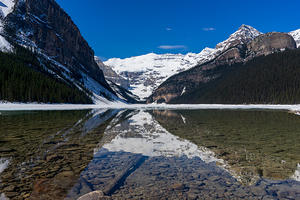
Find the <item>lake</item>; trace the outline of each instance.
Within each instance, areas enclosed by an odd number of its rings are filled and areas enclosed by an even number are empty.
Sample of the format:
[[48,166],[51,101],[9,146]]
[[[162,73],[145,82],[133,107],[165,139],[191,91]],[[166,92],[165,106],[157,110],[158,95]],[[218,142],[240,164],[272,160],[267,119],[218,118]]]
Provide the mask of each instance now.
[[300,116],[284,111],[260,110],[133,110],[122,109],[118,110],[101,109],[97,110],[69,111],[9,111],[0,113],[0,199],[64,199],[69,200],[78,198],[93,191],[102,191],[105,195],[105,199],[300,199]]

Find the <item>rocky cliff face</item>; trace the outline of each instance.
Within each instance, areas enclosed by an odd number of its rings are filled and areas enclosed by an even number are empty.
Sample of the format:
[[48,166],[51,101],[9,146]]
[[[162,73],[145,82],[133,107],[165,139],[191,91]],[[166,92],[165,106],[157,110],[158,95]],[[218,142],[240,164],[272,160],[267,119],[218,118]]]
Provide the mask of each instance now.
[[19,0],[16,4],[14,12],[9,16],[8,16],[6,29],[11,33],[14,32],[20,41],[24,42],[29,41],[37,48],[41,49],[49,57],[71,69],[76,73],[76,69],[79,69],[91,76],[109,90],[108,85],[105,80],[103,74],[94,61],[94,52],[82,36],[78,28],[64,10],[53,0],[29,0],[23,1]]
[[82,36],[78,28],[67,13],[57,4],[55,0],[7,0],[12,2],[12,11],[3,19],[4,31],[2,32],[9,41],[13,44],[21,45],[26,47],[37,53],[40,57],[40,61],[44,63],[48,71],[59,78],[64,80],[69,84],[73,84],[81,90],[86,90],[92,93],[95,101],[101,101],[106,100],[113,101],[124,100],[117,97],[117,92],[114,91],[107,82],[101,69],[96,62],[94,58],[94,52]]
[[254,39],[254,40],[247,44],[248,57],[252,57],[264,55],[268,55],[277,51],[282,51],[288,49],[293,49],[297,48],[296,42],[295,41],[292,36],[289,35],[284,33],[274,32],[270,32],[272,33],[267,33],[259,36]]
[[232,40],[233,44],[228,44],[226,49],[218,55],[212,60],[206,63],[197,66],[191,69],[173,76],[171,77],[156,89],[153,94],[149,97],[147,101],[148,103],[155,102],[159,103],[164,102],[168,103],[173,99],[181,96],[186,93],[189,93],[211,81],[216,79],[226,72],[228,67],[229,67],[233,64],[238,63],[249,61],[255,57],[263,55],[267,55],[275,52],[282,51],[288,49],[296,49],[296,43],[294,39],[290,35],[283,33],[268,33],[266,34],[258,35],[251,39],[246,40],[242,38],[238,40]]

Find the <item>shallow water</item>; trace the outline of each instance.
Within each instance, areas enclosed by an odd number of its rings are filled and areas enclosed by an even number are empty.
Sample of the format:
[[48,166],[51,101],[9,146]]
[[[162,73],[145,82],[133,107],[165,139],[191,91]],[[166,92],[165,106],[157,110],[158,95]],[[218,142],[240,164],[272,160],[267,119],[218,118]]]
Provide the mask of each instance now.
[[283,111],[246,110],[240,111],[218,110],[104,110],[76,111],[8,112],[0,112],[0,199],[76,199],[83,195],[96,190],[102,190],[109,198],[116,199],[275,199],[300,199],[300,117]]

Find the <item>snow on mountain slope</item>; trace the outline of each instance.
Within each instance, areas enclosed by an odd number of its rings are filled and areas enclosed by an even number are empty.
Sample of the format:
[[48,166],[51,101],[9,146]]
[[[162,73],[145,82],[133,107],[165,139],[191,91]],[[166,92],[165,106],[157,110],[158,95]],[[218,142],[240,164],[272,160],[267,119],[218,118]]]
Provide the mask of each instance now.
[[185,55],[179,54],[164,54],[160,55],[152,53],[145,55],[123,59],[115,58],[109,60],[103,63],[109,66],[120,75],[125,79],[129,80],[131,86],[129,90],[140,97],[141,99],[146,98],[151,95],[152,91],[162,83],[169,77],[175,74],[186,70],[194,66],[200,62],[204,62],[208,61],[213,58],[211,55],[214,50],[209,48],[205,48],[201,53],[197,54],[193,53],[189,53]]
[[145,55],[123,59],[117,58],[113,58],[103,63],[111,67],[117,74],[130,81],[130,86],[129,90],[140,97],[142,99],[149,97],[156,88],[170,77],[178,73],[189,69],[199,64],[204,63],[213,59],[220,54],[237,43],[246,43],[252,40],[259,35],[262,34],[253,27],[247,25],[243,25],[226,40],[220,43],[214,48],[204,48],[199,54],[193,53],[189,53],[185,55],[181,54],[164,54],[160,55],[152,53]]
[[2,19],[6,17],[8,14],[12,12],[15,5],[15,0],[0,0],[0,16]]
[[290,35],[295,39],[297,46],[298,49],[300,46],[300,29],[293,31],[288,34]]
[[5,52],[12,52],[13,48],[11,44],[2,36],[0,34],[0,51]]
[[[6,16],[13,11],[13,9],[15,5],[15,1],[13,0],[0,0],[0,33],[1,35],[3,31],[3,21]],[[0,51],[8,52],[12,52],[13,48],[9,42],[2,36],[0,35]]]

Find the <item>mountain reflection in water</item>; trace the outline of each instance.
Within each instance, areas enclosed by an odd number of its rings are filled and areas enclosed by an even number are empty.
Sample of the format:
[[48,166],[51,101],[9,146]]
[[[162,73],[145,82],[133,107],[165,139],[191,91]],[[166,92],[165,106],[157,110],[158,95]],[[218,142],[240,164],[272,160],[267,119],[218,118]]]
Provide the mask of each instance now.
[[166,111],[154,110],[95,110],[91,111],[66,111],[23,113],[5,113],[1,115],[0,164],[0,198],[23,199],[75,199],[83,195],[96,190],[101,190],[106,194],[108,199],[139,199],[143,198],[158,199],[214,199],[218,198],[225,199],[239,198],[254,199],[268,198],[277,199],[288,197],[300,198],[299,168],[300,158],[299,146],[298,142],[300,138],[300,118],[294,115],[279,111],[263,111],[179,110]]

